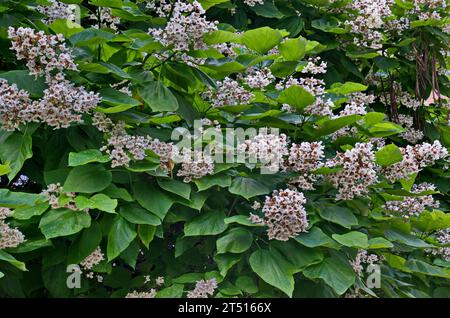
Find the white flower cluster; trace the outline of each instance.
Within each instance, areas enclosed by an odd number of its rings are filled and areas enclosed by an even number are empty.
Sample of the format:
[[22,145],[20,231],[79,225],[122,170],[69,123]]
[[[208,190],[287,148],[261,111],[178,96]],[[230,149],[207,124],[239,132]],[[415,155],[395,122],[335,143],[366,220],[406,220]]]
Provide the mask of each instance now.
[[[77,70],[72,53],[65,47],[63,35],[46,35],[41,31],[36,33],[32,28],[8,28],[8,35],[12,42],[12,48],[16,53],[17,59],[27,61],[27,66],[31,75],[45,75],[48,87],[44,92],[44,97],[36,101],[31,101],[26,92],[17,90],[16,86],[8,86],[6,82],[1,81],[0,91],[5,93],[4,100],[0,108],[2,124],[9,130],[17,129],[20,124],[30,122],[42,122],[57,129],[69,127],[73,123],[81,123],[83,114],[88,113],[100,103],[99,95],[88,91],[82,86],[78,87],[64,78],[63,70]],[[15,103],[10,99],[17,96],[17,100]],[[9,112],[8,117],[2,114]]]
[[267,129],[261,129],[261,131],[255,136],[250,139],[245,141],[237,147],[237,152],[247,155],[250,163],[261,163],[263,168],[267,169],[272,172],[277,172],[283,165],[284,160],[283,157],[289,154],[287,136],[284,134],[276,135],[268,132]]
[[373,150],[373,145],[370,143],[356,143],[353,148],[342,153],[338,153],[334,158],[328,160],[325,164],[326,167],[335,168],[341,167],[340,171],[329,174],[326,177],[338,191],[336,198],[336,200],[349,200],[359,196],[366,195],[369,191],[368,187],[378,182],[377,173],[377,167],[374,162],[375,156]]
[[243,79],[244,81],[249,87],[254,88],[260,89],[262,90],[272,83],[275,79],[275,78],[272,74],[269,68],[265,68],[258,70],[254,68],[252,68],[248,71],[248,75]]
[[8,36],[12,41],[12,45],[11,49],[15,51],[18,60],[25,60],[31,75],[39,76],[44,75],[51,77],[55,71],[60,72],[64,70],[77,70],[71,51],[66,47],[64,38],[61,34],[55,35],[45,35],[43,31],[35,32],[33,29],[20,27],[16,29],[9,26],[8,32]]
[[408,13],[417,15],[419,20],[425,21],[431,19],[440,20],[446,16],[447,0],[414,0],[413,5],[414,3],[414,8],[408,12]]
[[257,5],[262,5],[264,4],[264,0],[244,0],[244,4],[249,5],[247,6],[253,7]]
[[111,161],[111,167],[126,166],[127,168],[132,160],[140,161],[145,159],[147,155],[146,151],[151,150],[160,157],[160,167],[165,171],[171,170],[174,147],[171,143],[164,143],[157,139],[154,139],[149,136],[137,136],[129,135],[125,129],[125,123],[121,122],[116,125],[113,124],[111,120],[98,112],[94,118],[94,124],[99,130],[110,132],[110,135],[105,146],[104,146],[99,150],[106,152],[110,157]]
[[327,63],[323,61],[322,62],[320,57],[310,57],[306,66],[302,69],[301,73],[319,74],[323,74],[327,72]]
[[[375,101],[375,97],[374,95],[358,92],[356,93],[349,94],[347,102],[343,110],[340,111],[338,115],[332,115],[331,118],[338,118],[346,116],[355,115],[363,115],[367,114],[367,106]],[[347,136],[352,134],[357,136],[357,131],[356,127],[348,128],[350,127],[344,127],[334,132],[331,136],[332,140],[336,140],[338,138],[343,136]]]
[[16,247],[25,241],[25,237],[21,231],[16,228],[11,228],[8,223],[4,220],[12,215],[13,211],[9,209],[4,207],[0,207],[0,250],[8,248],[12,248]]
[[[407,219],[413,216],[419,216],[427,207],[432,208],[439,208],[439,201],[435,201],[432,195],[420,195],[422,196],[406,197],[402,200],[391,201],[387,201],[384,206],[384,210],[385,209],[392,212],[400,213],[403,217]],[[421,183],[413,186],[410,192],[415,194],[419,194],[425,191],[433,191],[437,188],[435,186],[429,183]]]
[[299,144],[293,143],[289,151],[289,156],[286,163],[286,168],[293,171],[300,173],[300,175],[289,182],[304,190],[314,190],[314,183],[317,179],[316,175],[312,174],[311,172],[321,167],[324,156],[324,147],[321,141],[319,142],[303,142]]
[[177,1],[172,5],[168,4],[164,1],[161,1],[160,14],[170,19],[164,29],[150,28],[148,33],[151,35],[158,41],[165,46],[171,46],[174,51],[187,51],[191,48],[197,50],[206,49],[207,47],[203,40],[204,35],[213,31],[217,30],[217,22],[213,22],[207,21],[204,15],[205,11],[202,6],[198,1],[189,2]]
[[228,77],[227,77],[221,82],[217,82],[218,89],[216,90],[209,88],[202,94],[202,98],[203,98],[210,102],[214,107],[233,106],[244,105],[249,104],[252,99],[253,99],[254,95],[246,90],[236,81]]
[[355,11],[357,14],[350,14],[354,19],[345,21],[345,25],[350,26],[352,32],[360,36],[354,38],[355,44],[376,49],[381,48],[381,44],[383,37],[382,33],[380,31],[386,26],[384,20],[392,15],[390,7],[393,2],[392,0],[356,0],[349,3],[350,9]]
[[97,8],[97,14],[92,14],[88,17],[92,20],[96,21],[97,25],[93,26],[95,28],[109,28],[115,31],[119,30],[118,29],[118,25],[120,24],[120,18],[112,15],[112,9],[108,7],[101,7]]
[[2,129],[12,131],[19,128],[20,124],[32,121],[33,116],[28,110],[32,102],[29,97],[29,93],[23,90],[19,90],[15,84],[9,85],[7,81],[3,79],[0,79],[0,122],[2,125]]
[[448,155],[447,149],[441,145],[439,141],[436,140],[431,144],[424,142],[424,143],[412,146],[409,145],[405,148],[400,148],[404,158],[399,162],[384,168],[382,171],[386,178],[392,182],[396,180],[408,178],[411,174],[419,172],[425,167],[433,165],[437,160],[446,158]]
[[[54,184],[49,184],[46,189],[41,192],[41,195],[44,195],[47,199],[52,209],[64,208],[69,209],[75,211],[80,211],[75,202],[76,194],[71,192],[63,192],[63,187],[58,182]],[[83,211],[88,212],[89,210],[88,208]]]
[[[437,248],[427,249],[427,252],[432,254],[433,255],[438,255],[442,257],[446,262],[450,262],[450,247],[446,246],[445,246]],[[447,245],[450,244],[450,228],[446,228],[448,229],[444,229],[437,232],[437,237],[436,237],[439,243],[443,245]]]
[[99,245],[95,250],[82,261],[80,263],[83,269],[87,270],[91,270],[93,267],[97,265],[105,259],[101,249]]
[[[282,241],[286,241],[302,232],[306,232],[309,224],[307,218],[307,214],[303,205],[307,202],[303,194],[295,189],[286,189],[282,190],[274,190],[271,197],[266,196],[262,211],[265,214],[263,218],[251,213],[250,220],[257,224],[265,224],[268,228],[267,233],[270,240],[273,239]],[[256,209],[259,205],[255,205]]]
[[183,181],[187,183],[192,181],[192,179],[199,179],[209,174],[210,175],[214,173],[214,163],[212,158],[208,155],[201,151],[193,150],[184,147],[181,151],[181,166],[177,173],[177,176],[185,177]]
[[420,101],[416,99],[410,94],[406,92],[402,92],[399,98],[401,104],[408,108],[415,110],[417,110],[421,105]]
[[50,24],[59,19],[66,19],[71,21],[75,21],[75,11],[73,6],[66,4],[56,0],[47,0],[51,5],[40,5],[36,7],[36,10],[47,17],[41,21],[47,24]]
[[422,131],[413,128],[413,117],[408,115],[400,114],[398,116],[398,123],[402,125],[406,130],[398,135],[410,143],[415,144],[419,141],[424,138],[424,135]]
[[29,111],[34,114],[34,121],[39,122],[43,122],[56,129],[65,128],[69,127],[72,123],[83,123],[82,115],[88,113],[96,107],[100,102],[100,98],[99,94],[93,92],[89,92],[82,86],[77,87],[69,81],[60,78],[57,80],[53,80],[49,83],[49,87],[44,92],[44,97],[39,101],[37,101]]
[[187,298],[208,298],[208,295],[212,296],[217,288],[217,284],[216,280],[214,278],[207,280],[203,280],[197,281],[194,290],[188,292],[187,294]]
[[127,298],[155,298],[156,296],[156,290],[151,288],[149,292],[142,292],[134,291],[130,293],[129,293],[124,297]]
[[379,257],[375,254],[370,254],[365,250],[358,250],[357,254],[355,259],[350,261],[350,263],[353,268],[355,272],[358,276],[362,276],[364,268],[364,265],[371,265],[375,264],[380,261]]

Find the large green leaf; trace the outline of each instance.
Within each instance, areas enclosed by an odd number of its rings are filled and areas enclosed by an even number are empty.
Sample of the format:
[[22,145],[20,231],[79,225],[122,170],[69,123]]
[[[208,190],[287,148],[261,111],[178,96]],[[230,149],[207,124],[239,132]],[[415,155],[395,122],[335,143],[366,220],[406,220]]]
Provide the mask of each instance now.
[[376,161],[376,163],[382,166],[387,166],[402,161],[403,157],[403,156],[399,148],[394,144],[390,144],[382,148],[375,153]]
[[273,249],[268,250],[264,249],[260,249],[254,252],[253,252],[249,259],[249,263],[253,271],[267,283],[281,290],[291,298],[294,289],[293,266],[277,251]]
[[202,212],[197,216],[185,223],[184,230],[185,236],[213,235],[219,234],[226,230],[227,226],[224,222],[225,216],[224,211],[210,211],[206,212]]
[[171,111],[176,111],[179,107],[177,99],[174,95],[162,82],[158,81],[150,81],[152,82],[143,83],[143,86],[139,88],[139,93],[146,103],[154,112]]
[[148,182],[143,181],[141,182],[135,182],[133,185],[133,192],[135,198],[141,206],[158,216],[162,221],[174,202],[168,195],[159,190],[152,184]]
[[114,259],[122,253],[130,244],[135,238],[137,234],[133,226],[129,223],[122,217],[118,214],[115,218],[109,233],[108,235],[107,252],[107,257],[109,262]]
[[263,27],[254,29],[247,31],[243,34],[240,41],[250,49],[254,50],[261,54],[264,54],[271,49],[281,42],[282,36],[280,32],[269,27]]
[[356,278],[355,273],[349,263],[342,259],[337,257],[330,257],[325,259],[322,263],[309,267],[302,272],[307,278],[314,279],[321,279],[329,286],[339,295],[345,294],[345,291],[355,283]]
[[350,209],[343,207],[331,204],[322,204],[317,207],[320,215],[323,219],[340,225],[346,228],[351,228],[351,226],[358,224],[358,221]]
[[289,61],[297,61],[303,58],[305,54],[306,46],[306,39],[302,37],[298,37],[300,38],[292,39],[288,39],[283,42],[279,44],[278,49],[279,47],[280,52],[285,59]]
[[94,221],[91,226],[83,231],[71,245],[68,251],[68,263],[73,264],[78,264],[93,252],[99,245],[102,239],[102,233],[101,228],[99,224]]
[[294,107],[298,110],[303,110],[307,106],[312,104],[315,100],[314,96],[313,96],[307,91],[303,88],[297,85],[293,85],[288,88],[279,94],[278,101],[283,104],[288,104]]
[[269,193],[270,190],[264,185],[253,179],[244,177],[236,177],[232,182],[229,188],[229,192],[233,194],[239,195],[247,199],[247,200],[253,197],[260,195]]
[[82,166],[78,166],[72,169],[69,174],[64,184],[63,190],[67,192],[92,193],[101,191],[106,188],[110,185],[112,180],[112,176],[111,172],[106,170],[102,165],[86,165]]
[[74,153],[76,152],[70,152],[69,155],[68,165],[72,167],[84,165],[95,162],[105,163],[109,161],[110,161],[110,159],[108,155],[104,155],[97,149],[88,149],[90,150],[85,150],[80,152]]
[[22,271],[27,271],[26,266],[24,262],[19,261],[5,251],[4,251],[0,249],[0,261],[4,261],[9,263]]
[[368,248],[369,244],[368,242],[368,238],[366,234],[356,231],[352,231],[341,235],[337,234],[332,234],[332,238],[344,246],[357,248],[364,249]]
[[216,242],[217,249],[217,253],[220,254],[229,252],[230,253],[242,253],[249,249],[253,242],[253,236],[251,232],[243,228],[234,228],[229,231],[223,236],[219,238]]
[[20,172],[26,160],[30,159],[33,155],[32,150],[32,138],[30,134],[12,133],[0,147],[0,160],[4,163],[9,163],[10,171],[7,175],[8,179],[12,181],[16,175]]
[[58,237],[71,235],[76,233],[80,231],[84,228],[90,227],[91,223],[91,218],[89,214],[85,212],[74,211],[69,209],[56,209],[46,212],[40,220],[39,227],[44,235],[48,239]]
[[135,224],[140,224],[151,225],[156,226],[161,224],[161,220],[155,215],[149,211],[143,208],[136,204],[127,204],[121,206],[119,211],[120,215],[124,217],[128,221]]

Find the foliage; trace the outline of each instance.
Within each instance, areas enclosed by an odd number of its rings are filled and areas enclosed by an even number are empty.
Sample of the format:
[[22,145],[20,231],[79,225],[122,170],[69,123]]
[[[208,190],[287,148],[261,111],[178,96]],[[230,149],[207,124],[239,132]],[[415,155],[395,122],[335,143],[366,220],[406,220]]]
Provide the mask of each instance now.
[[[7,297],[155,297],[209,296],[222,297],[450,297],[449,219],[450,195],[447,149],[450,145],[448,53],[448,8],[439,3],[436,8],[418,0],[380,1],[317,0],[273,1],[199,0],[206,13],[195,7],[184,11],[169,1],[3,0],[0,4],[0,201],[0,243],[15,229],[24,235],[26,240],[0,248],[0,295]],[[31,53],[22,58],[12,47],[11,28],[29,28],[44,35],[61,34],[65,48],[52,44],[59,64],[73,57],[73,67],[30,65]],[[265,128],[278,128],[282,134],[243,142],[230,150],[269,156],[279,170],[263,161],[215,163],[212,158],[231,141],[204,135],[215,131],[225,133],[227,128]],[[191,144],[213,150],[208,156],[189,151],[178,162],[172,155],[176,143],[171,134],[196,130]],[[79,264],[83,273],[79,290],[66,288],[67,265]],[[368,288],[366,266],[375,263],[381,266],[381,288]],[[373,20],[367,18],[363,3],[373,3]],[[77,4],[75,12],[64,4]]]

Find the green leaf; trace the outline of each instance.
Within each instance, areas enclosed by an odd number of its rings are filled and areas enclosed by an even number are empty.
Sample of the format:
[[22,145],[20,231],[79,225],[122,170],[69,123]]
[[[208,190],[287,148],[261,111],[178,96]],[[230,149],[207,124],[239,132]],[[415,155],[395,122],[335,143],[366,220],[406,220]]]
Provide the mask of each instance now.
[[22,271],[27,271],[25,263],[21,262],[16,259],[11,255],[7,253],[7,252],[0,249],[0,261],[5,261],[9,263]]
[[395,230],[389,229],[384,232],[385,237],[392,241],[394,241],[410,246],[418,248],[423,248],[432,247],[434,246],[427,243],[415,236],[410,234],[405,233]]
[[138,106],[141,104],[139,101],[133,98],[126,94],[112,88],[106,88],[99,91],[102,98],[102,102],[113,106],[125,105],[133,107]]
[[90,150],[85,150],[77,153],[71,152],[69,154],[68,165],[72,167],[84,165],[95,162],[105,163],[110,161],[110,159],[108,155],[104,155],[97,149],[88,149]]
[[310,279],[321,279],[329,286],[339,295],[344,294],[347,289],[351,287],[355,282],[356,277],[355,273],[349,263],[344,260],[340,258],[334,257],[330,257],[325,259],[322,263],[308,267],[302,272],[306,277]]
[[312,135],[316,137],[319,137],[329,135],[338,130],[344,127],[352,124],[361,119],[361,116],[357,115],[348,115],[350,116],[345,116],[334,119],[326,119],[317,123],[317,127],[316,129],[312,131]]
[[68,251],[67,260],[69,264],[78,264],[82,261],[94,251],[99,245],[102,239],[102,231],[100,225],[97,223],[93,222],[91,226],[83,231],[71,245]]
[[134,227],[123,218],[119,214],[115,218],[109,233],[108,235],[107,252],[107,257],[109,262],[114,259],[122,253],[130,244],[135,238],[137,234],[134,229]]
[[79,196],[75,198],[75,202],[77,206],[80,210],[89,209],[97,209],[106,212],[111,213],[115,213],[115,208],[117,207],[118,201],[114,199],[109,198],[106,194],[96,194],[90,198],[82,197],[84,196]]
[[376,238],[369,239],[368,243],[369,245],[369,249],[381,249],[385,248],[389,249],[393,247],[394,245],[389,241],[382,237],[374,237]]
[[253,242],[253,236],[251,232],[243,228],[237,227],[239,228],[234,228],[229,231],[223,236],[216,241],[217,251],[218,254],[228,253],[242,253],[249,249]]
[[184,290],[184,285],[182,284],[173,284],[172,286],[162,289],[158,291],[155,298],[182,298]]
[[0,164],[0,176],[2,176],[7,174],[11,172],[12,171],[8,163],[6,164]]
[[269,244],[274,247],[281,253],[282,253],[286,260],[292,264],[293,268],[293,273],[300,272],[307,267],[321,262],[324,258],[323,254],[320,249],[316,249],[310,248],[305,247],[292,240],[286,241],[288,242],[274,241]]
[[204,10],[207,10],[212,7],[225,2],[227,2],[230,0],[199,0]]
[[27,220],[33,217],[34,216],[38,216],[43,214],[49,208],[49,204],[47,203],[43,203],[35,206],[28,207],[24,207],[16,208],[14,211],[13,216],[15,219],[22,220]]
[[214,260],[216,263],[222,277],[225,277],[230,269],[241,260],[241,254],[234,254],[230,253],[228,254],[218,254],[214,256]]
[[285,59],[289,61],[298,61],[302,59],[304,57],[306,48],[306,39],[302,37],[298,37],[300,38],[292,39],[288,39],[278,45],[280,52]]
[[288,104],[294,107],[298,110],[302,111],[305,107],[314,103],[315,99],[310,93],[303,88],[297,85],[293,85],[281,92],[278,98],[278,102],[284,104]]
[[265,225],[254,223],[250,221],[248,216],[244,215],[233,215],[235,216],[228,217],[224,219],[225,224],[230,224],[235,223],[246,226],[255,227],[260,227]]
[[196,185],[198,189],[198,191],[203,191],[208,189],[214,186],[218,186],[223,188],[225,187],[229,187],[231,184],[231,176],[222,174],[217,174],[213,175],[209,175],[193,181]]
[[241,38],[241,42],[250,49],[254,50],[261,54],[264,54],[281,42],[282,36],[280,32],[269,27],[263,27],[254,29],[247,31],[243,34]]
[[33,155],[32,150],[32,139],[31,135],[26,133],[23,135],[19,133],[13,133],[4,141],[0,148],[0,160],[4,163],[9,163],[10,171],[7,175],[8,179],[12,181],[22,168],[26,160],[30,159]]
[[174,202],[168,195],[160,191],[152,184],[148,182],[140,181],[142,182],[135,182],[133,185],[133,192],[135,198],[141,206],[158,216],[162,221]]
[[9,84],[16,84],[18,88],[24,90],[30,94],[30,97],[43,97],[43,92],[46,88],[45,80],[41,77],[37,78],[34,76],[30,75],[28,70],[12,70],[4,73],[0,73],[0,78],[7,80]]
[[0,189],[0,206],[4,207],[13,208],[26,208],[37,204],[42,203],[47,200],[45,196],[39,194],[35,194],[18,192],[9,191],[8,189]]
[[301,244],[308,247],[313,248],[321,246],[329,247],[333,247],[337,246],[337,243],[335,242],[319,228],[317,227],[313,227],[306,233],[302,233],[295,237],[294,239]]
[[403,157],[403,156],[399,148],[394,144],[389,144],[377,151],[375,154],[376,159],[375,162],[383,167],[391,165],[398,162],[402,161]]
[[423,232],[430,232],[438,230],[445,229],[450,227],[450,213],[446,213],[438,210],[430,211],[424,211],[417,217],[411,220],[413,225],[418,229]]
[[60,34],[64,35],[65,38],[68,38],[77,33],[83,30],[82,26],[68,19],[58,19],[49,25],[49,28],[55,32],[56,34]]
[[368,87],[368,86],[359,83],[351,82],[346,82],[344,83],[334,83],[331,87],[331,88],[327,90],[328,93],[332,93],[340,95],[344,95],[357,92],[365,91]]
[[22,253],[27,253],[41,248],[53,246],[51,240],[43,239],[27,239],[25,242],[14,248],[9,248],[8,251],[15,254]]
[[223,43],[228,42],[232,42],[238,39],[239,38],[239,34],[232,32],[221,30],[217,30],[215,31],[205,35],[204,38],[205,43],[210,45]]
[[345,234],[340,235],[338,234],[332,234],[332,238],[336,241],[345,246],[350,247],[356,248],[365,249],[369,246],[368,239],[367,235],[363,233],[355,231],[352,231]]
[[155,112],[172,111],[176,111],[179,107],[177,99],[169,89],[165,87],[163,83],[159,81],[151,81],[143,84],[142,88],[141,86],[138,91],[140,95],[144,100],[149,107]]
[[89,28],[75,34],[70,37],[69,40],[74,46],[82,46],[97,45],[105,43],[111,40],[114,36],[114,34],[103,30],[93,28]]
[[120,207],[119,214],[129,222],[135,224],[149,225],[156,226],[161,224],[161,220],[155,215],[149,211],[135,204],[127,204]]
[[180,196],[188,200],[189,200],[191,192],[191,188],[190,185],[180,181],[172,179],[159,179],[158,177],[157,181],[160,187],[165,190]]
[[225,215],[223,211],[210,211],[206,212],[202,212],[197,216],[185,223],[184,230],[185,236],[215,235],[219,234],[223,232],[227,229],[227,225],[224,223]]
[[51,210],[45,213],[41,219],[39,225],[41,231],[47,239],[64,236],[68,236],[77,233],[83,229],[90,227],[91,223],[91,218],[89,214],[85,212],[80,212],[67,209],[54,209],[56,210]]
[[250,178],[240,177],[236,177],[232,182],[229,188],[229,192],[233,194],[240,195],[248,200],[253,197],[260,195],[269,193],[270,191],[266,186],[260,183],[255,180]]
[[351,226],[358,225],[358,221],[350,209],[343,207],[331,204],[321,204],[318,208],[319,213],[322,218],[326,220],[340,225],[350,230]]
[[140,224],[139,226],[138,224],[138,234],[141,241],[147,249],[149,248],[149,244],[153,241],[155,233],[156,233],[156,226],[153,226],[144,224]]
[[273,249],[269,250],[264,249],[260,249],[250,254],[249,263],[253,271],[267,283],[281,290],[291,298],[294,288],[294,282],[292,265],[287,261],[285,259],[280,253]]
[[370,134],[374,137],[385,137],[397,134],[402,132],[405,130],[401,126],[390,122],[381,122],[370,126],[368,130]]
[[102,165],[86,165],[82,166],[78,166],[72,169],[69,174],[64,184],[63,191],[66,192],[92,193],[101,191],[106,188],[110,185],[112,180],[112,176],[111,172],[106,170]]
[[450,271],[446,271],[446,270],[440,267],[431,265],[427,263],[420,260],[414,259],[410,259],[406,261],[405,266],[414,272],[415,272],[431,276],[441,277],[445,278],[450,279]]

